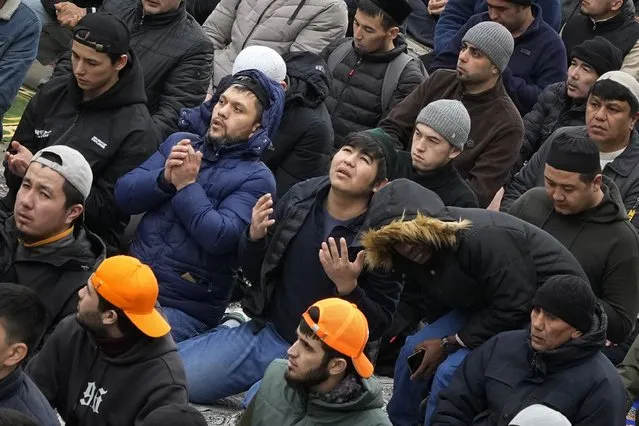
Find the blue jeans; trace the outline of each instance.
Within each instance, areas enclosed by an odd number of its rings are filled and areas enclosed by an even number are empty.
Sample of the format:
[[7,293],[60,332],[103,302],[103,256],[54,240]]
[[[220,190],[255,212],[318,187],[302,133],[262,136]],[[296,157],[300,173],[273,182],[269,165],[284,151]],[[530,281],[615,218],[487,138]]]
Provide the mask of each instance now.
[[[388,405],[387,410],[390,420],[394,426],[412,426],[421,423],[421,402],[428,385],[428,380],[419,380],[411,381],[407,359],[414,351],[416,345],[426,340],[439,338],[457,333],[467,322],[467,315],[459,311],[452,311],[408,338],[399,355],[395,366],[393,395]],[[448,357],[436,370],[428,399],[424,425],[427,426],[435,410],[438,395],[449,383],[456,369],[470,351],[466,349],[460,349]]]
[[162,310],[167,320],[171,326],[171,333],[175,342],[178,343],[206,332],[209,328],[207,325],[193,317],[177,309],[169,307],[163,307]]
[[284,358],[290,345],[278,334],[273,325],[269,323],[255,335],[253,331],[253,320],[231,329],[225,326],[219,326],[209,332],[178,343],[178,350],[185,367],[188,387],[189,399],[192,403],[210,404],[222,398],[244,392],[263,377],[265,371],[272,361],[278,358]]

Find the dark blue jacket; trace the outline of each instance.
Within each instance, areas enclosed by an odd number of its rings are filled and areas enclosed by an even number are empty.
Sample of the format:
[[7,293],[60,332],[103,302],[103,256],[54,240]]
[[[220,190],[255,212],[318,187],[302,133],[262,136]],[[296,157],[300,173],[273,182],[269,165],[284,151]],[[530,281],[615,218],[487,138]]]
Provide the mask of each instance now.
[[[434,45],[435,53],[439,53],[446,49],[448,44],[455,36],[457,32],[473,15],[488,11],[487,5],[485,0],[456,0],[448,2],[443,12],[437,21],[435,29],[435,34]],[[549,25],[558,33],[560,29],[562,21],[562,2],[558,0],[534,0],[534,3],[541,8],[543,20]]]
[[[278,128],[284,105],[284,92],[280,86],[257,71],[252,70],[240,73],[254,76],[268,89],[272,105],[264,111],[260,129],[244,144],[215,148],[201,136],[190,133],[176,133],[169,137],[154,155],[139,167],[120,179],[115,188],[116,202],[120,208],[130,214],[146,213],[137,229],[136,236],[129,252],[152,268],[160,284],[159,302],[163,305],[178,309],[212,327],[216,326],[230,298],[233,271],[237,266],[236,249],[241,233],[250,222],[252,209],[259,197],[275,191],[275,181],[271,172],[260,160],[261,153],[271,145],[271,136]],[[197,181],[176,192],[171,190],[162,179],[166,160],[173,146],[183,139],[190,139],[195,150],[204,153]]]
[[[504,85],[509,95],[522,116],[529,112],[537,101],[538,96],[544,88],[553,83],[565,81],[567,73],[567,65],[565,59],[565,47],[559,35],[538,16],[541,12],[539,7],[533,4],[533,14],[536,18],[525,33],[515,39],[514,50],[507,68],[502,74]],[[458,32],[451,40],[444,51],[436,55],[429,71],[431,73],[440,68],[455,69],[463,38],[468,29],[481,22],[490,20],[488,12],[484,12],[473,16]]]
[[0,381],[0,408],[14,409],[38,421],[41,426],[59,426],[60,423],[53,409],[45,397],[31,379],[23,372],[21,368],[18,368],[8,376]]

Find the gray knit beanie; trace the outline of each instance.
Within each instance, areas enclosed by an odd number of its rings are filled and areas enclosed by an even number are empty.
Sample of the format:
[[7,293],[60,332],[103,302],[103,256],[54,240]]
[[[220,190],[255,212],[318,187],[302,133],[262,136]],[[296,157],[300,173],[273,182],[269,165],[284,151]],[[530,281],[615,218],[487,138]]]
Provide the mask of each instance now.
[[462,41],[470,43],[486,55],[497,68],[502,72],[506,69],[514,49],[514,40],[511,34],[505,27],[498,23],[490,21],[486,21],[478,24],[469,29],[464,36]]
[[463,104],[459,101],[455,100],[442,99],[430,103],[421,110],[417,118],[416,123],[421,123],[433,129],[452,145],[462,151],[468,139],[471,128],[471,120],[467,111]]

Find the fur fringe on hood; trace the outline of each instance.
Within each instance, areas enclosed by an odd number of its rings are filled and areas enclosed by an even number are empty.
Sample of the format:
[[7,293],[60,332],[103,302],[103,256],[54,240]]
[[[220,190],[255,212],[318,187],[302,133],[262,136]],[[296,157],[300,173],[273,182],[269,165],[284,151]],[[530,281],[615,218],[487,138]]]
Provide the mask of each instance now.
[[408,243],[433,245],[437,250],[443,247],[454,247],[457,242],[457,232],[471,228],[472,223],[468,220],[446,222],[435,218],[426,216],[419,212],[414,220],[406,220],[403,216],[377,230],[366,231],[361,238],[361,243],[366,251],[365,263],[368,268],[381,268],[388,271],[393,267],[393,256],[395,252],[392,246],[396,243]]

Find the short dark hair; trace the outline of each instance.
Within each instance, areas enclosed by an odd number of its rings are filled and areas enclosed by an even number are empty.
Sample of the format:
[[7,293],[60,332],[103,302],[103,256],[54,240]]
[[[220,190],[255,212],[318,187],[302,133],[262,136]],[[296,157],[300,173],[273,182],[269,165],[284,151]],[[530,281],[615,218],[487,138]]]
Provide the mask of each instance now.
[[399,25],[391,16],[378,6],[370,0],[357,0],[357,9],[361,11],[366,15],[373,17],[382,17],[382,22],[381,22],[383,29],[387,31],[394,27],[399,27]]
[[129,55],[117,53],[106,53],[110,60],[112,65],[113,65],[124,55],[126,55],[128,60]]
[[140,337],[144,335],[131,321],[125,314],[122,309],[117,307],[108,301],[98,293],[96,291],[99,300],[98,304],[98,308],[99,312],[104,312],[108,310],[112,310],[116,312],[117,316],[117,325],[120,331],[126,336],[132,337],[133,336],[140,336]]
[[610,80],[602,80],[596,82],[592,88],[589,96],[595,96],[607,100],[615,100],[627,102],[630,107],[630,116],[635,115],[639,110],[639,102],[631,92],[629,89],[614,81]]
[[39,423],[31,417],[17,410],[9,408],[0,408],[0,426],[39,426]]
[[263,114],[264,108],[262,104],[259,100],[257,96],[247,87],[240,84],[233,84],[228,88],[233,88],[237,90],[238,92],[243,93],[250,93],[254,95],[255,97],[255,103],[258,114],[257,115],[258,120],[261,121],[262,116]]
[[[342,358],[346,360],[347,364],[345,371],[346,376],[352,373],[357,374],[353,364],[351,358],[341,353],[324,343],[313,331],[303,318],[301,319],[299,326],[299,330],[302,335],[320,341],[322,347],[324,351],[324,356],[322,361],[322,365],[327,365],[330,360],[337,358]],[[320,311],[316,306],[312,306],[308,311],[310,317],[313,322],[318,323],[320,316]]]
[[[62,189],[65,196],[65,208],[69,208],[74,205],[79,204],[84,206],[85,201],[84,197],[77,188],[76,188],[65,179]],[[62,160],[57,154],[50,152],[42,152],[41,157],[60,165],[62,165]]]
[[45,307],[36,293],[27,287],[18,284],[8,283],[0,283],[0,322],[4,326],[6,333],[6,339],[8,344],[23,343],[27,346],[29,353],[36,348],[44,333],[45,324],[47,319],[47,315]]
[[388,171],[386,165],[386,160],[384,152],[380,146],[379,142],[375,140],[373,136],[367,132],[354,132],[347,135],[342,146],[348,146],[357,150],[370,157],[377,162],[377,171],[374,183],[380,182],[387,178]]
[[588,184],[592,183],[595,178],[600,174],[601,174],[601,170],[596,172],[588,173],[581,173],[579,177],[580,181],[586,184]]

